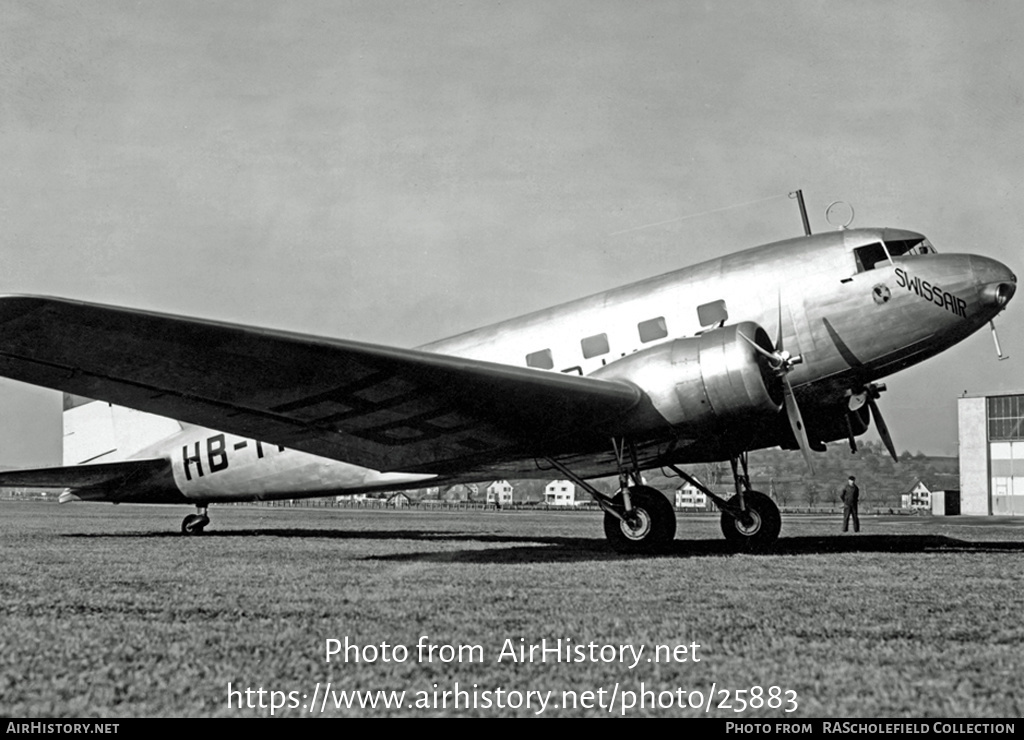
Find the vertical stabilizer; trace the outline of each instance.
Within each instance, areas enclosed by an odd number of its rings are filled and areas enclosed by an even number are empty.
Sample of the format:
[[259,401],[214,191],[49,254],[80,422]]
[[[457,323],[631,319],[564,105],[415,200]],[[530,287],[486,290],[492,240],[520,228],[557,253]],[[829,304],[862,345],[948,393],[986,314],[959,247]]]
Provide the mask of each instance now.
[[63,457],[65,465],[119,461],[127,459],[140,450],[179,432],[182,426],[175,420],[80,397],[65,394],[64,407],[64,442]]

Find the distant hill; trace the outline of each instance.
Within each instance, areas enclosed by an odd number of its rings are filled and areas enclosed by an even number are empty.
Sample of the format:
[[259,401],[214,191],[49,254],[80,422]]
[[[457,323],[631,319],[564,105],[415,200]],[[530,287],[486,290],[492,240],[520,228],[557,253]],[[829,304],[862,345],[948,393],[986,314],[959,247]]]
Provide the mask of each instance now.
[[[800,452],[777,449],[761,450],[749,454],[750,487],[773,495],[781,505],[840,505],[839,494],[849,475],[856,476],[864,505],[872,507],[900,507],[902,494],[908,493],[920,479],[931,490],[949,490],[959,488],[959,463],[957,457],[934,457],[903,451],[897,464],[880,442],[865,441],[858,444],[858,453],[852,454],[844,443],[832,443],[825,453],[813,453],[814,475],[809,472]],[[680,466],[717,492],[730,496],[734,490],[730,465],[726,462]],[[645,483],[670,495],[683,483],[678,477],[657,469],[644,472]],[[596,482],[600,490],[614,491],[617,487],[617,479],[605,478]],[[518,489],[526,481],[512,481]]]
[[931,490],[959,489],[959,465],[956,457],[931,457],[918,453],[902,452],[898,463],[893,461],[881,443],[867,441],[859,444],[858,452],[854,454],[843,444],[832,444],[826,452],[812,455],[815,471],[812,476],[800,453],[776,449],[759,451],[750,455],[750,468],[752,487],[769,492],[774,491],[777,500],[785,504],[839,504],[839,492],[849,476],[854,475],[861,490],[861,500],[867,506],[900,506],[902,494],[908,492],[920,479]]

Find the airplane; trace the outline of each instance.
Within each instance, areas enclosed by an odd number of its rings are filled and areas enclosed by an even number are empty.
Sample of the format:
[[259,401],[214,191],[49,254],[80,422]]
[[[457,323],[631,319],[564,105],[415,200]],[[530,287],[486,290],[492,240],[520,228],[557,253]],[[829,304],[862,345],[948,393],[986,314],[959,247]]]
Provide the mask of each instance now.
[[[643,470],[667,468],[705,492],[720,507],[722,533],[739,551],[768,549],[780,534],[781,516],[771,497],[750,488],[746,455],[753,450],[778,446],[801,451],[809,464],[827,442],[847,439],[852,450],[872,421],[893,458],[896,451],[877,405],[882,378],[937,355],[993,321],[1015,294],[1016,277],[1006,265],[979,255],[938,253],[924,234],[895,228],[846,228],[762,245],[408,350],[43,296],[0,296],[0,375],[180,421],[180,430],[121,461],[0,473],[0,485],[63,487],[59,500],[188,504],[197,507],[182,523],[183,534],[200,534],[209,523],[208,506],[214,503],[327,496],[505,478],[557,477],[570,479],[591,495],[604,512],[604,534],[613,548],[626,553],[662,550],[676,536],[675,510],[663,494],[643,484]],[[679,466],[722,460],[731,462],[735,492],[727,498],[709,489]],[[597,489],[587,481],[617,474],[621,489],[613,496]]]

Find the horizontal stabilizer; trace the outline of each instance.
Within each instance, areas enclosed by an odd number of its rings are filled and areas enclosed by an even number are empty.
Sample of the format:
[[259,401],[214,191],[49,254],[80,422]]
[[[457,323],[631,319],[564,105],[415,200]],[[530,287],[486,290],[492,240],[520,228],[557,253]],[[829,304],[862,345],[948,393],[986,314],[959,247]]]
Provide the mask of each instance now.
[[16,470],[0,472],[0,487],[65,488],[71,495],[65,500],[100,500],[117,502],[176,503],[186,500],[174,485],[170,460],[163,458],[72,466]]

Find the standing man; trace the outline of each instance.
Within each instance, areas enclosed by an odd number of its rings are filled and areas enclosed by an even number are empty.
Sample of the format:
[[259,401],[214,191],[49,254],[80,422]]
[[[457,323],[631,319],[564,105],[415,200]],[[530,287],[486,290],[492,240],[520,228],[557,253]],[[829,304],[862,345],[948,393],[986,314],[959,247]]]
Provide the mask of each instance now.
[[854,530],[855,533],[859,532],[858,501],[859,503],[859,489],[855,482],[855,476],[851,475],[843,489],[841,495],[841,499],[844,505],[843,532],[847,532],[849,521],[852,515]]

